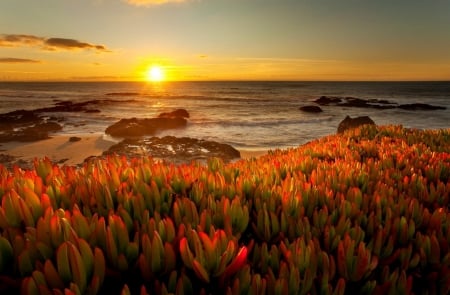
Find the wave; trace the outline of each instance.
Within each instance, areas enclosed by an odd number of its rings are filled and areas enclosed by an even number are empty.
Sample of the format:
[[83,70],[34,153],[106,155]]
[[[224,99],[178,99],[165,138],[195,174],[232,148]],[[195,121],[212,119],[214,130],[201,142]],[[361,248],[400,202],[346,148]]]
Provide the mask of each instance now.
[[[206,102],[214,102],[235,103],[256,102],[261,103],[265,103],[278,104],[280,103],[271,97],[267,97],[267,94],[261,95],[263,94],[254,93],[254,95],[242,97],[235,97],[215,95],[175,95],[167,94],[163,96],[159,95],[149,94],[144,94],[142,97],[149,99],[156,99],[179,100],[191,100],[195,101],[197,100],[201,100],[203,105]],[[284,103],[285,102],[289,102],[293,99],[285,99]],[[302,101],[298,99],[294,99],[297,101]]]
[[11,94],[0,94],[0,97],[9,98],[33,98],[37,96],[34,95],[27,95]]
[[107,93],[104,95],[111,96],[140,96],[141,94],[137,92],[109,92],[111,93]]
[[55,95],[31,94],[10,93],[0,93],[0,97],[3,98],[10,98],[29,99],[36,98],[43,99],[41,98],[48,99],[56,99],[59,97]]
[[277,119],[261,120],[256,119],[244,121],[230,120],[226,120],[200,119],[190,119],[189,124],[198,125],[218,125],[226,127],[256,127],[254,126],[263,127],[267,127],[279,125],[293,125],[310,124],[314,124],[322,122],[327,122],[333,120],[334,116],[322,116],[320,117],[307,118],[299,119],[287,119],[281,120]]

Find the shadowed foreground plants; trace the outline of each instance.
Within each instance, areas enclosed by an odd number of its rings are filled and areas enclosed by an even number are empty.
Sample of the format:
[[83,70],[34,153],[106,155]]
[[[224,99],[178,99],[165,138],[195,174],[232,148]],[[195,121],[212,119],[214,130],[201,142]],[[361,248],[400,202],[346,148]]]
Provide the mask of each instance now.
[[0,292],[30,294],[445,294],[450,292],[450,228],[449,203],[450,181],[450,130],[424,131],[406,129],[399,126],[364,126],[337,136],[322,138],[295,149],[271,151],[266,156],[225,165],[220,159],[210,159],[208,164],[177,165],[155,162],[151,158],[129,159],[113,156],[88,162],[81,168],[53,165],[48,159],[36,160],[32,171],[0,167]]

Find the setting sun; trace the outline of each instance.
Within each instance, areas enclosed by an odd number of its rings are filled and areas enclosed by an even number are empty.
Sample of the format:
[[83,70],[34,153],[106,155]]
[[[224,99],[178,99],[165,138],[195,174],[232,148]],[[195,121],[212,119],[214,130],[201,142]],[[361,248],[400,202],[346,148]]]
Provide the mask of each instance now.
[[159,66],[152,66],[148,69],[147,73],[146,78],[148,81],[157,82],[164,80],[164,73],[163,69]]

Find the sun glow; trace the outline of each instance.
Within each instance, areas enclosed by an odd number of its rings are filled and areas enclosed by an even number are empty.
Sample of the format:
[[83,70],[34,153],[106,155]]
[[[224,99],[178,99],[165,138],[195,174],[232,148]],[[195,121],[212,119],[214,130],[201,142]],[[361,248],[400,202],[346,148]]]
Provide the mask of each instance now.
[[163,69],[159,66],[152,66],[147,70],[146,77],[147,81],[156,82],[163,81],[164,79],[164,73]]

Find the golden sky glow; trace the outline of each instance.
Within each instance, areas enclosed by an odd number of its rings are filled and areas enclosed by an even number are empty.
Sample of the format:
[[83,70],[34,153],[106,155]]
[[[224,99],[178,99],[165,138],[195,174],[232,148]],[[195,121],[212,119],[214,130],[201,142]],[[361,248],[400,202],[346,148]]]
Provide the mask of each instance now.
[[91,0],[69,1],[43,0],[0,1],[0,80],[36,80],[93,81],[148,80],[148,68],[157,63],[163,70],[164,80],[450,80],[450,1],[390,0],[365,1],[343,0],[279,0]]

